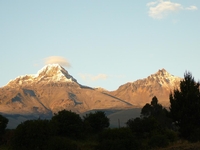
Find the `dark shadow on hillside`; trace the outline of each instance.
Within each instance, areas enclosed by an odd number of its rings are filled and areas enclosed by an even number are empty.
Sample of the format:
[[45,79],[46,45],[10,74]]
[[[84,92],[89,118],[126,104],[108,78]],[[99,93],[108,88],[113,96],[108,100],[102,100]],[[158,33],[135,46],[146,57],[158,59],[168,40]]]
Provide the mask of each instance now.
[[132,104],[125,101],[119,98],[114,96],[107,93],[101,93],[111,97],[116,99],[127,104],[131,106],[134,106]]
[[44,113],[34,112],[36,113],[22,114],[11,114],[1,113],[0,111],[0,114],[7,118],[9,121],[7,127],[7,129],[14,129],[21,123],[27,120],[37,120],[38,118],[42,119],[46,119],[50,120],[52,118],[53,114],[50,110],[49,112]]
[[79,84],[81,88],[89,89],[94,90],[94,88],[83,85]]

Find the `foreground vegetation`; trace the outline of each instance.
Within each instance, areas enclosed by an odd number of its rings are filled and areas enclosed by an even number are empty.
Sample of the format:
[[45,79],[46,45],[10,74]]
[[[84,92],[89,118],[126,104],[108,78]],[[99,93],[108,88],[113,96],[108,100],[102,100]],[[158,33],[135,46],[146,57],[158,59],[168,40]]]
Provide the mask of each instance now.
[[180,82],[180,89],[176,89],[169,95],[170,102],[170,106],[169,110],[165,109],[158,101],[156,96],[153,97],[151,102],[146,104],[141,111],[141,117],[131,119],[127,121],[127,127],[110,129],[109,126],[109,121],[104,112],[100,111],[87,114],[82,118],[77,114],[71,111],[63,110],[54,115],[50,120],[43,120],[39,119],[35,120],[28,120],[18,125],[16,129],[12,130],[6,130],[6,126],[9,120],[0,115],[0,150],[7,150],[9,149],[14,150],[61,150],[136,150],[146,150],[150,149],[161,150],[193,150],[200,149],[200,93],[199,88],[200,84],[196,82],[190,73],[186,72],[184,76],[184,80]]

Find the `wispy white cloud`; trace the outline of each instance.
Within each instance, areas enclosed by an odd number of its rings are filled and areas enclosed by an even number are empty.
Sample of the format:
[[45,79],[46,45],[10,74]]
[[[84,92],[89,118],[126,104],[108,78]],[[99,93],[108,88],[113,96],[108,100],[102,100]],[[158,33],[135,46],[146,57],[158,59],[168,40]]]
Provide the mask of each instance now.
[[100,80],[104,80],[108,78],[108,75],[104,74],[93,75],[91,74],[81,74],[83,73],[79,74],[79,75],[83,80],[94,81]]
[[153,18],[156,19],[161,19],[170,14],[171,13],[177,12],[181,10],[197,10],[197,7],[196,6],[192,6],[184,8],[181,4],[172,2],[169,0],[158,0],[156,1],[147,3],[147,7],[149,8],[148,15]]
[[81,73],[78,75],[82,78],[81,79],[92,82],[99,80],[107,80],[109,78],[125,78],[125,75],[109,75],[101,73],[96,75],[88,74]]
[[150,7],[155,5],[159,2],[156,1],[155,2],[151,2],[147,3],[147,6]]
[[105,79],[104,80],[108,78],[109,77],[105,74],[99,74],[97,75],[92,77],[93,82],[94,81],[99,80]]
[[71,67],[71,66],[68,60],[63,57],[59,56],[51,56],[49,57],[48,57],[44,59],[44,63],[47,65],[48,64],[59,64],[64,67]]
[[155,19],[161,19],[169,14],[169,13],[178,11],[182,9],[183,9],[182,5],[177,3],[174,3],[170,1],[166,1],[160,0],[158,1],[147,3],[147,5],[149,8],[149,13],[148,11],[149,16]]
[[187,10],[197,10],[199,9],[195,6],[190,6],[185,8]]

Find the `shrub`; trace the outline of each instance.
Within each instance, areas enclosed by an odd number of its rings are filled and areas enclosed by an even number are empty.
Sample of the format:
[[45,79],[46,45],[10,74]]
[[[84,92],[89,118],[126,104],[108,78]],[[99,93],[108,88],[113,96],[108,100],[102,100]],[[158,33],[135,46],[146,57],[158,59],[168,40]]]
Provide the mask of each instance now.
[[111,150],[120,150],[125,149],[129,150],[133,149],[137,149],[138,145],[138,144],[134,138],[134,137],[130,129],[126,128],[121,128],[119,129],[108,129],[103,131],[100,135],[99,141],[100,141],[99,149],[102,150],[108,149]]
[[77,144],[73,141],[64,137],[61,137],[55,136],[50,138],[45,142],[47,143],[43,145],[45,145],[44,148],[46,150],[78,150],[78,148]]
[[83,123],[81,117],[77,114],[73,112],[65,110],[61,110],[63,111],[60,111],[52,117],[51,123],[54,127],[56,130],[56,135],[61,136],[73,138],[81,138],[83,134]]
[[49,121],[47,120],[43,120],[37,119],[39,120],[28,120],[24,122],[17,126],[17,127],[15,130],[13,138],[11,142],[11,145],[14,150],[25,150],[30,149],[28,150],[42,149],[45,141],[51,136],[51,129],[49,125]]
[[88,130],[86,131],[93,132],[100,132],[104,129],[108,127],[109,127],[109,118],[107,118],[106,114],[102,111],[96,111],[95,113],[91,113],[87,114],[83,117],[83,121],[85,125],[85,128]]
[[168,146],[169,142],[169,139],[168,141],[167,136],[158,134],[153,136],[152,136],[149,141],[149,143],[148,141],[149,146],[154,148],[155,147],[164,147]]

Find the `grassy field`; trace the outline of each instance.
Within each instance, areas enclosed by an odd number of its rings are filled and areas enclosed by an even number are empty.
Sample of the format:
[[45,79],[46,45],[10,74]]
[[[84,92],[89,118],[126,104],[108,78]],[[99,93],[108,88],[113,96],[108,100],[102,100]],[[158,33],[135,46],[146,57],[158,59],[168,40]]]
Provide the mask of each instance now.
[[156,150],[200,150],[200,142],[194,143],[190,143],[186,141],[179,141],[165,148],[159,148]]
[[[200,142],[194,143],[190,143],[186,141],[179,141],[165,148],[161,148],[153,149],[154,150],[200,150]],[[82,147],[81,150],[95,150],[95,147],[97,143],[87,142],[85,143],[80,143],[78,144]],[[0,150],[7,150],[9,149],[8,146],[0,146]]]

